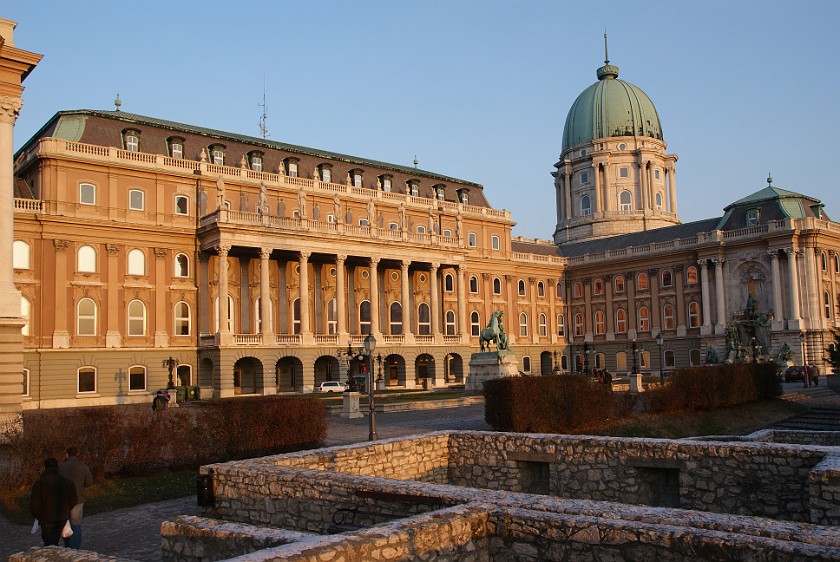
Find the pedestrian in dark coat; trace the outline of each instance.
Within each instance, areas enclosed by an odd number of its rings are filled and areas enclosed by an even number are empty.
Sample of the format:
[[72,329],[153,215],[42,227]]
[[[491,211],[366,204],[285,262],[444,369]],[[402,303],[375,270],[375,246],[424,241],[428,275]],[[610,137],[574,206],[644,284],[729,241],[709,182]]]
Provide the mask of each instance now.
[[69,518],[71,510],[77,502],[75,487],[72,481],[60,475],[58,468],[58,461],[51,457],[44,461],[45,470],[34,484],[30,496],[30,512],[39,522],[44,546],[58,545],[62,530]]
[[59,464],[59,473],[66,478],[73,482],[76,494],[77,502],[70,512],[70,523],[74,534],[64,540],[64,545],[69,548],[80,549],[82,544],[82,528],[81,523],[83,516],[83,510],[85,498],[84,489],[93,484],[93,477],[88,465],[78,458],[78,447],[72,446],[67,449],[65,459]]

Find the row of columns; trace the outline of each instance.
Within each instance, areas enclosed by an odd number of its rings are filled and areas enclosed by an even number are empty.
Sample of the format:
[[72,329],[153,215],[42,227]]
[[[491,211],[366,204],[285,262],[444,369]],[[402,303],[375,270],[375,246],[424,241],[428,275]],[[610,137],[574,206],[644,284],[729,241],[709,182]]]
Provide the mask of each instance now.
[[[308,269],[311,252],[301,251],[299,255],[299,278],[300,328],[302,336],[313,334],[310,312],[311,306]],[[340,337],[346,337],[349,332],[347,324],[346,273],[347,255],[338,254],[335,259],[336,271],[336,331]],[[370,331],[376,336],[381,335],[380,321],[381,317],[378,268],[381,261],[379,257],[370,257],[369,265],[371,320]],[[411,321],[411,291],[409,277],[410,260],[401,260],[400,265],[401,277],[402,335],[413,336],[413,327]],[[271,301],[269,271],[270,248],[260,248],[260,318],[267,319],[271,317],[270,306]],[[440,300],[438,275],[440,264],[432,262],[429,267],[430,285],[431,333],[436,334],[440,332]],[[458,307],[457,335],[467,335],[466,308],[465,267],[460,265],[456,268]],[[231,245],[220,245],[216,248],[219,260],[218,275],[219,296],[228,295],[228,258]],[[223,298],[219,298],[219,334],[229,335],[229,312]],[[262,321],[260,331],[265,337],[271,333],[270,321]]]

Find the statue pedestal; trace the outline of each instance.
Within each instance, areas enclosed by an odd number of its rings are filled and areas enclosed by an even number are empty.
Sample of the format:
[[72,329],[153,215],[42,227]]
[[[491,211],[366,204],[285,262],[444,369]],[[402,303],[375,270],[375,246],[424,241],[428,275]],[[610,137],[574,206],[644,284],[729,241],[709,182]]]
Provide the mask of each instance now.
[[359,402],[360,392],[353,392],[347,391],[342,393],[343,397],[343,409],[340,415],[342,418],[353,419],[363,417],[363,413],[360,413]]
[[517,376],[519,373],[518,362],[514,354],[509,350],[501,350],[503,351],[473,353],[469,363],[469,373],[465,381],[465,390],[468,392],[482,392],[484,382],[490,379],[508,376]]
[[642,381],[642,373],[633,373],[629,375],[630,393],[639,393],[644,392]]

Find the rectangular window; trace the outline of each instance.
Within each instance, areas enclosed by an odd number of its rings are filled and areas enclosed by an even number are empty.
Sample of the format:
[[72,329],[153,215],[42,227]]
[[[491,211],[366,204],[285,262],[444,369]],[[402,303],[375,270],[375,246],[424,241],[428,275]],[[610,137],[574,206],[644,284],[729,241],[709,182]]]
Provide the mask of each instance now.
[[30,392],[29,387],[30,389],[30,374],[29,369],[23,369],[22,374],[22,396],[29,396]]
[[144,210],[144,192],[140,190],[129,190],[129,208],[132,210],[137,210],[141,211]]
[[619,177],[624,178],[628,178],[629,176],[629,168],[625,167],[623,167],[619,169]]
[[297,162],[292,161],[288,161],[288,176],[293,177],[297,177],[298,175],[298,166]]
[[183,145],[180,143],[171,143],[171,158],[183,159]]
[[589,182],[589,177],[587,172],[582,172],[580,175],[580,180],[581,184],[588,184]]
[[491,236],[492,250],[498,251],[500,248],[500,241],[499,236],[495,235]]
[[126,134],[125,139],[125,149],[129,151],[135,152],[139,152],[139,137],[133,134]]
[[322,181],[325,182],[331,182],[331,169],[327,167],[323,167],[322,170]]
[[213,165],[224,165],[224,151],[220,149],[216,148],[217,149],[213,149],[212,153]]
[[360,172],[356,171],[353,174],[353,186],[356,187],[363,187],[362,179],[362,175]]
[[79,186],[79,203],[86,205],[96,205],[96,188],[93,184],[85,183],[81,183]]
[[129,391],[141,391],[146,389],[146,371],[145,367],[131,367],[129,371]]
[[175,214],[182,215],[189,215],[189,201],[188,197],[181,195],[175,195]]
[[655,179],[658,180],[660,179],[660,170],[657,169],[654,171]]
[[392,187],[391,178],[389,177],[384,177],[382,183],[382,187],[383,191],[387,192],[391,192],[392,191]]
[[96,371],[92,368],[82,368],[78,370],[77,385],[77,393],[96,393]]
[[251,169],[255,171],[262,171],[262,157],[257,155],[253,155],[251,159]]

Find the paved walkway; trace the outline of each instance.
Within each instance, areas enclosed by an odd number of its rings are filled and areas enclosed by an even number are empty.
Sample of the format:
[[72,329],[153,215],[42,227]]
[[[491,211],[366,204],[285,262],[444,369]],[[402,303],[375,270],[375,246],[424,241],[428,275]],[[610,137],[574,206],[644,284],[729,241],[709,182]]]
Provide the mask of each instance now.
[[[85,517],[84,524],[84,548],[108,555],[145,562],[161,561],[159,528],[162,521],[183,514],[198,514],[200,510],[193,496]],[[483,404],[456,408],[386,413],[377,413],[377,431],[379,439],[404,436],[446,429],[461,430],[490,430],[484,419]],[[330,415],[326,445],[331,446],[367,441],[369,429],[367,417],[350,420]],[[30,526],[16,526],[0,517],[0,561],[5,561],[10,554],[40,545],[40,534],[30,535]],[[804,391],[802,383],[783,384],[786,399],[793,399],[806,404],[840,404],[840,395],[821,396],[810,389]]]

